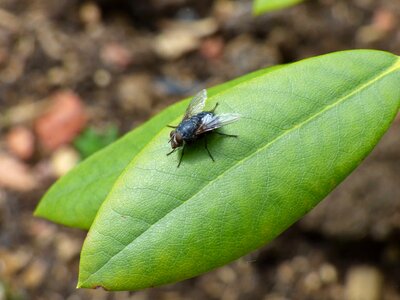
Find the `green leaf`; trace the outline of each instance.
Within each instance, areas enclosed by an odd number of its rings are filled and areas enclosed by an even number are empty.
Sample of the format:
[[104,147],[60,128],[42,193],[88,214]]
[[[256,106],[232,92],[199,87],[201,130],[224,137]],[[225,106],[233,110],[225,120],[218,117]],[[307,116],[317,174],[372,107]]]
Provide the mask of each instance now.
[[259,15],[268,12],[276,10],[278,10],[292,6],[304,1],[305,0],[254,0],[253,5],[253,11],[255,15]]
[[[35,212],[35,215],[65,225],[85,229],[89,229],[100,206],[111,189],[113,185],[124,169],[156,134],[184,112],[189,99],[187,99],[169,107],[159,114],[141,126],[132,131],[116,142],[91,156],[80,164],[65,176],[58,180],[49,190],[40,202]],[[261,76],[278,69],[283,66],[275,66],[266,69],[257,71],[210,89],[209,90],[209,95],[215,95],[224,91],[244,81]]]
[[[100,286],[108,290],[136,290],[174,282],[195,276],[232,261],[262,246],[282,232],[311,209],[343,180],[371,151],[388,128],[400,107],[400,61],[398,57],[385,52],[358,50],[336,53],[302,61],[268,74],[254,77],[209,98],[206,108],[211,108],[219,101],[218,113],[236,112],[242,115],[242,120],[223,128],[223,132],[238,134],[238,139],[211,135],[209,147],[217,162],[212,163],[201,143],[187,149],[181,167],[177,168],[179,152],[167,157],[169,130],[164,129],[137,154],[116,183],[100,209],[85,241],[81,255],[80,272],[78,287],[90,288]],[[180,122],[178,117],[173,124]]]
[[90,156],[117,140],[118,136],[118,128],[115,126],[110,126],[103,131],[105,132],[100,132],[92,128],[88,128],[82,133],[74,140],[74,145],[75,147],[83,158],[86,158]]

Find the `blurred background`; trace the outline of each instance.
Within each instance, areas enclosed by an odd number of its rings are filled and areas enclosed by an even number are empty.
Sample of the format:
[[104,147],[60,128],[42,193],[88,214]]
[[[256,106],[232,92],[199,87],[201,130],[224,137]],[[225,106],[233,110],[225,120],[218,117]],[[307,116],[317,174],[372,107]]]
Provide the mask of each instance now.
[[67,228],[33,217],[32,213],[41,196],[52,183],[80,161],[146,120],[170,104],[203,88],[215,85],[257,69],[343,49],[374,48],[400,54],[400,0],[311,0],[292,8],[256,17],[251,15],[251,1],[211,0],[149,0],[145,1],[113,0],[86,1],[70,0],[0,0],[0,299],[113,299],[117,300],[178,299],[260,299],[271,300],[298,299],[348,299],[353,300],[400,299],[400,117],[367,160],[317,208],[266,247],[229,265],[193,279],[173,285],[136,292],[109,293],[101,290],[76,290],[79,255],[85,232]]

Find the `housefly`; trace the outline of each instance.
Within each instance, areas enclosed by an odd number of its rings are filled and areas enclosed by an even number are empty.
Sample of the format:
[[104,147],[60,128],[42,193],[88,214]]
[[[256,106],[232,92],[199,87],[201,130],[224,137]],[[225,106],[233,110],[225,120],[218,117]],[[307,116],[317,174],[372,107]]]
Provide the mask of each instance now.
[[230,137],[238,137],[235,135],[231,135],[219,132],[215,130],[221,127],[239,120],[240,116],[239,114],[230,113],[220,114],[214,114],[218,104],[218,102],[211,111],[203,111],[207,97],[207,91],[204,89],[194,96],[189,105],[182,120],[178,126],[168,126],[175,129],[170,132],[170,142],[173,150],[166,155],[174,153],[177,149],[182,147],[182,150],[178,166],[179,167],[182,161],[186,145],[190,144],[202,137],[204,137],[205,144],[204,145],[206,150],[212,161],[215,161],[208,148],[206,133],[214,132],[220,135]]

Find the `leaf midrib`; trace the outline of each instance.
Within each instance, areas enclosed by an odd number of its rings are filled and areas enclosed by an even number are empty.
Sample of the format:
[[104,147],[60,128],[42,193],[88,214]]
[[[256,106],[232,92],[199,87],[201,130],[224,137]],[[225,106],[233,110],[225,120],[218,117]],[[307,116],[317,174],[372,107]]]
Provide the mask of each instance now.
[[285,131],[274,139],[268,143],[262,146],[257,149],[252,153],[240,160],[224,171],[213,180],[209,182],[205,185],[201,187],[198,191],[185,201],[180,204],[171,210],[162,217],[139,235],[127,245],[121,249],[115,254],[107,261],[96,271],[88,276],[78,287],[82,286],[105,267],[116,257],[128,247],[136,241],[147,232],[174,211],[194,198],[203,190],[211,184],[215,182],[222,177],[227,173],[249,159],[255,156],[259,152],[264,150],[288,134],[297,129],[310,122],[327,111],[343,102],[349,98],[367,88],[376,82],[395,71],[400,69],[400,59],[397,59],[392,65],[378,75],[374,77],[365,83],[359,86],[348,94],[343,96],[333,103],[328,105],[318,112],[314,114],[305,120]]

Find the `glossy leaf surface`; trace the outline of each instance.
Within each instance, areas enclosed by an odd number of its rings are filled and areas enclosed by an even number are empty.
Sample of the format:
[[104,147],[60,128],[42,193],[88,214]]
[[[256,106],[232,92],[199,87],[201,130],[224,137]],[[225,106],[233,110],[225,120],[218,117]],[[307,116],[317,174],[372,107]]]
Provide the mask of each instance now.
[[258,15],[271,11],[279,10],[288,7],[292,6],[304,1],[305,0],[255,0],[253,3],[253,10],[254,14]]
[[[188,103],[189,99],[187,99],[169,107],[141,126],[132,131],[119,140],[85,160],[74,169],[55,183],[46,194],[39,204],[35,212],[36,216],[42,217],[58,223],[73,227],[85,229],[89,229],[93,221],[100,206],[111,189],[113,185],[124,169],[135,157],[142,149],[158,132],[176,119],[177,117],[182,115]],[[284,66],[274,66],[261,70],[257,71],[231,81],[209,89],[209,95],[215,95],[242,82],[261,76]]]
[[200,142],[187,150],[181,168],[176,168],[180,153],[167,157],[169,129],[163,129],[135,157],[119,178],[98,213],[85,242],[81,256],[79,287],[91,288],[101,286],[109,290],[135,290],[173,282],[192,277],[232,261],[267,243],[310,210],[342,181],[370,152],[390,125],[400,107],[400,62],[398,57],[385,52],[358,50],[331,54],[299,62],[273,72],[246,80],[210,97],[206,105],[209,109],[219,102],[218,112],[233,112],[241,114],[242,120],[223,128],[223,132],[237,134],[239,138],[224,138],[217,135],[210,136],[209,147],[216,160],[213,164]]

